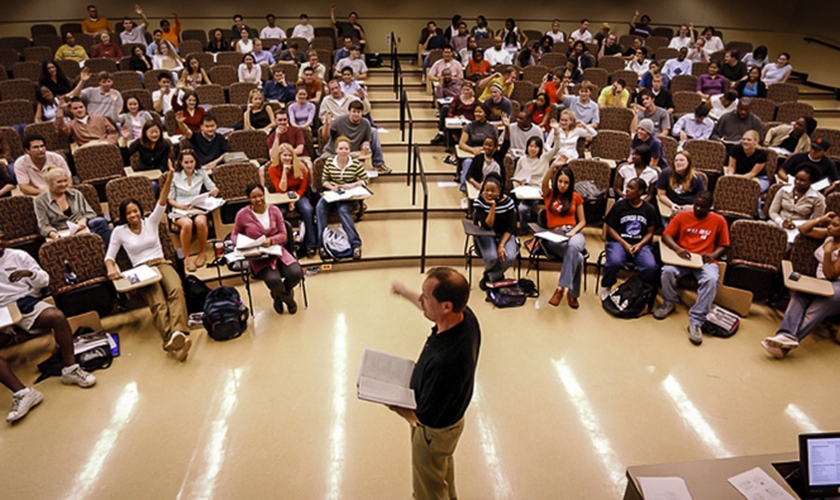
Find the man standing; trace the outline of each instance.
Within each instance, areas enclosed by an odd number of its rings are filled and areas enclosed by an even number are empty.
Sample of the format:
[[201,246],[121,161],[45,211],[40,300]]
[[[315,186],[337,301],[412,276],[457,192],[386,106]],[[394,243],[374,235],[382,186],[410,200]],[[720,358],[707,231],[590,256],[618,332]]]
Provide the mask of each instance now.
[[423,311],[424,316],[435,324],[415,365],[410,384],[415,393],[416,411],[395,407],[389,408],[411,423],[412,445],[413,490],[415,500],[457,498],[454,481],[454,452],[463,429],[464,417],[472,396],[481,339],[480,329],[476,316],[468,306],[469,286],[465,278],[454,269],[438,267],[428,272],[420,294],[410,291],[400,282],[393,283],[391,292],[405,298]]

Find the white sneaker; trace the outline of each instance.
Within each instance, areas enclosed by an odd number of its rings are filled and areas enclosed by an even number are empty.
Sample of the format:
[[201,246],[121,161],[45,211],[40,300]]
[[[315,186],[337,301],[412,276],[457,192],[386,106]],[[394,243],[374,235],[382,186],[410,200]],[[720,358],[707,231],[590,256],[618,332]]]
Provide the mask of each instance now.
[[772,346],[785,349],[793,349],[798,348],[799,344],[798,340],[788,335],[784,334],[777,334],[777,335],[765,338],[765,342]]
[[462,197],[460,201],[460,208],[463,210],[467,210],[469,207],[469,199],[465,197]]
[[298,232],[295,238],[294,238],[297,243],[304,241],[305,235],[305,224],[301,221],[298,228]]
[[82,369],[78,364],[71,365],[73,366],[63,368],[62,373],[61,382],[66,385],[77,385],[84,388],[93,386],[96,382],[96,377]]
[[43,397],[41,393],[30,387],[24,389],[13,394],[13,399],[12,406],[6,418],[6,422],[14,422],[24,417],[30,409],[37,405],[42,401]]
[[600,294],[600,297],[602,302],[606,300],[609,296],[612,290],[608,287],[602,286]]
[[187,357],[189,351],[191,347],[191,341],[183,332],[177,331],[172,334],[169,341],[164,346],[165,351],[174,353],[176,357],[179,361],[184,361]]
[[688,329],[689,335],[689,339],[691,343],[697,346],[701,345],[703,340],[702,334],[702,330],[701,325],[693,324],[689,324]]

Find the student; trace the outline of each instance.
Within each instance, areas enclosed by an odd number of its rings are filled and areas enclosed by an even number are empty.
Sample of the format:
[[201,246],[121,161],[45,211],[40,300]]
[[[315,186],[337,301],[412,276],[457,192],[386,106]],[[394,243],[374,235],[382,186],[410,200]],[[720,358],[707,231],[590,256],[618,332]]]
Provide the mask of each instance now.
[[712,196],[710,192],[704,190],[695,197],[693,210],[679,212],[673,217],[663,233],[662,242],[683,259],[690,260],[690,253],[702,255],[703,268],[697,269],[667,264],[661,268],[661,289],[664,302],[654,312],[654,317],[660,320],[664,319],[674,311],[679,298],[676,288],[678,278],[692,273],[699,283],[698,296],[695,303],[689,310],[689,339],[692,344],[699,346],[702,342],[702,326],[714,300],[719,283],[719,269],[716,261],[729,245],[729,235],[726,221],[721,215],[711,212]]
[[[518,159],[512,179],[512,187],[524,186],[541,187],[542,180],[548,171],[549,167],[557,152],[561,143],[559,127],[554,126],[553,146],[548,151],[543,151],[543,142],[541,137],[532,137],[528,139],[525,149],[525,155]],[[524,232],[528,226],[534,208],[540,200],[520,200],[518,206],[520,230]]]
[[560,20],[556,18],[552,20],[552,25],[551,30],[547,31],[544,35],[551,37],[554,43],[557,44],[561,43],[565,41],[565,35],[560,29],[561,24]]
[[627,107],[630,97],[630,93],[626,88],[626,83],[622,78],[618,78],[608,87],[604,87],[600,93],[598,99],[599,106],[604,107]]
[[177,12],[172,12],[174,23],[173,27],[167,19],[162,19],[159,24],[162,32],[161,35],[161,39],[169,43],[177,50],[180,44],[181,22]]
[[477,190],[480,189],[487,175],[493,172],[505,180],[504,160],[510,145],[509,119],[505,116],[501,119],[504,126],[504,139],[500,144],[497,135],[489,136],[484,139],[481,150],[471,159],[465,159],[462,166],[461,179],[461,186],[462,200],[467,197],[467,182]]
[[682,142],[690,139],[707,140],[710,138],[714,128],[714,123],[708,116],[710,111],[709,107],[702,103],[695,108],[694,113],[686,114],[678,119],[672,131],[672,135]]
[[186,57],[185,67],[181,74],[179,81],[179,86],[187,88],[194,89],[201,85],[208,85],[212,83],[204,69],[202,68],[199,60],[192,53]]
[[746,78],[742,80],[736,85],[735,89],[739,97],[757,97],[766,98],[767,94],[766,84],[760,80],[761,73],[761,69],[755,66],[749,68]]
[[720,37],[716,36],[714,33],[715,29],[711,26],[707,26],[702,32],[699,40],[703,40],[703,50],[705,55],[709,58],[716,52],[724,50],[724,45]]
[[167,70],[171,72],[174,80],[177,80],[178,76],[177,73],[183,69],[183,61],[177,54],[173,46],[166,41],[162,41],[157,52],[152,60],[153,69],[160,70]]
[[743,56],[742,60],[746,65],[748,67],[756,67],[760,70],[769,63],[768,52],[767,46],[760,45],[754,49],[752,53],[748,53]]
[[740,143],[733,147],[729,157],[728,163],[724,169],[724,175],[734,175],[754,180],[758,182],[761,187],[761,193],[766,192],[770,184],[765,169],[768,156],[766,150],[759,145],[759,134],[754,130],[748,130],[742,135]]
[[766,64],[762,70],[761,80],[767,85],[775,83],[786,83],[792,72],[792,67],[789,62],[790,56],[788,53],[784,52],[778,56],[777,61],[773,64]]
[[624,198],[619,200],[606,216],[607,238],[605,245],[606,257],[601,285],[601,301],[606,300],[617,280],[618,272],[631,257],[642,280],[655,286],[659,275],[658,268],[651,243],[659,216],[655,208],[642,198],[649,192],[648,184],[641,178],[634,178],[627,182]]
[[119,91],[112,88],[113,82],[111,74],[105,71],[101,72],[97,75],[98,87],[89,87],[85,88],[86,83],[90,80],[91,76],[90,70],[86,67],[80,71],[80,80],[78,84],[69,95],[71,97],[81,97],[84,101],[91,115],[99,115],[108,118],[111,122],[116,122],[123,107],[123,99]]
[[358,79],[363,80],[367,78],[368,69],[364,61],[360,57],[360,48],[357,44],[350,47],[350,56],[341,60],[336,64],[334,72],[334,77],[340,77],[341,70],[346,67],[350,67]]
[[145,72],[153,69],[153,65],[151,60],[143,50],[142,47],[136,46],[132,49],[132,54],[128,62],[128,70],[136,72],[141,75],[141,81],[143,81]]
[[130,17],[125,17],[122,22],[123,30],[120,34],[121,43],[122,45],[131,44],[139,44],[146,48],[147,46],[147,42],[145,36],[146,30],[150,22],[139,5],[135,5],[135,11],[142,19],[142,23],[136,27]]
[[111,41],[109,33],[103,32],[99,34],[100,42],[92,47],[91,58],[108,58],[118,63],[123,56],[123,54],[119,46]]
[[157,79],[159,88],[153,92],[151,96],[153,102],[154,110],[164,116],[168,111],[172,109],[172,99],[174,92],[171,86],[171,74],[164,72],[158,74]]
[[231,51],[231,44],[224,36],[223,30],[217,28],[211,32],[211,34],[206,51],[215,54],[219,52]]
[[560,114],[557,132],[557,138],[560,142],[557,152],[559,164],[565,164],[580,157],[577,148],[577,143],[580,138],[584,138],[588,139],[593,138],[597,135],[597,130],[592,126],[578,120],[574,112],[569,109],[565,109]]
[[[300,65],[300,74],[305,77],[306,73],[306,69],[311,67],[314,80],[319,83],[319,92],[322,88],[323,82],[326,79],[327,69],[324,64],[319,63],[318,54],[315,50],[310,50],[306,55],[308,61]],[[300,84],[300,79],[297,83]]]
[[492,173],[486,176],[478,196],[473,202],[473,220],[480,228],[494,231],[495,236],[474,236],[475,243],[484,262],[484,274],[479,284],[480,290],[486,290],[489,283],[504,280],[505,271],[515,263],[518,250],[515,234],[516,230],[516,217],[514,201],[503,192],[502,178]]
[[133,141],[124,149],[123,154],[127,164],[131,164],[130,159],[134,154],[138,154],[138,161],[133,165],[134,171],[139,171],[158,170],[164,173],[168,168],[168,162],[171,146],[169,141],[163,137],[163,135],[160,123],[150,120],[143,124],[139,139]]
[[[802,292],[791,291],[791,297],[783,319],[775,336],[768,337],[761,343],[765,350],[777,359],[783,358],[792,350],[799,347],[801,341],[811,333],[823,320],[840,312],[840,252],[840,217],[832,211],[820,217],[810,220],[798,228],[800,233],[811,238],[824,239],[823,243],[814,251],[814,257],[818,263],[816,278],[830,281],[835,293],[829,297],[817,296]],[[819,227],[827,223],[829,227]]]
[[[175,167],[175,171],[168,194],[168,205],[174,209],[186,211],[190,209],[190,202],[203,192],[208,192],[210,196],[217,196],[219,191],[215,184],[198,164],[196,153],[189,149],[182,149],[178,156]],[[193,215],[184,215],[174,211],[170,214],[174,224],[180,228],[180,243],[185,255],[187,270],[193,272],[207,262],[205,254],[208,230],[207,216],[203,214]],[[189,257],[189,251],[194,227],[199,250],[197,258],[193,261]]]
[[262,91],[266,102],[277,102],[285,104],[294,100],[294,83],[285,81],[285,70],[280,66],[276,66],[273,70],[273,79],[264,84]]
[[678,50],[684,48],[689,49],[694,43],[694,27],[692,22],[687,25],[683,24],[680,26],[678,34],[670,40],[668,47]]
[[42,63],[40,76],[38,84],[42,86],[46,86],[52,93],[56,97],[61,97],[71,92],[74,88],[72,84],[65,74],[62,68],[54,61],[47,60]]
[[309,24],[309,19],[307,13],[302,13],[299,17],[299,24],[295,25],[292,34],[292,38],[304,38],[311,44],[315,37],[314,31],[314,27]]
[[60,167],[65,173],[69,181],[69,185],[72,185],[72,174],[63,156],[57,153],[47,151],[45,137],[35,134],[24,136],[23,145],[25,154],[18,158],[10,169],[10,175],[13,171],[22,194],[30,196],[36,196],[47,191],[49,187],[46,178],[47,167],[54,165]]
[[366,155],[370,154],[373,166],[381,174],[390,172],[389,168],[385,165],[377,132],[363,116],[364,107],[361,101],[356,100],[349,103],[347,114],[334,119],[328,114],[321,131],[321,139],[325,141],[329,139],[323,149],[323,156],[336,154],[335,142],[339,136],[351,139],[352,151],[359,151]]
[[189,140],[193,147],[196,157],[202,168],[206,170],[208,174],[212,174],[213,169],[218,165],[223,162],[224,154],[228,152],[228,145],[226,139],[220,134],[216,133],[217,123],[214,117],[210,114],[206,114],[202,116],[200,125],[201,133],[195,134],[184,122],[185,117],[182,111],[175,114],[179,127],[185,138]]
[[56,60],[68,60],[80,63],[89,57],[88,55],[82,46],[76,44],[75,36],[69,32],[64,36],[65,43],[56,50],[55,57]]
[[110,32],[114,31],[112,24],[105,18],[99,17],[97,7],[93,5],[89,5],[87,9],[89,16],[90,17],[82,21],[81,25],[83,33],[94,35],[103,31]]
[[[176,111],[176,119],[180,116],[184,118],[184,123],[191,131],[196,132],[201,130],[202,119],[207,113],[203,107],[199,106],[199,102],[197,94],[192,89],[182,89],[176,94],[174,94],[171,100],[172,105],[172,109]],[[181,106],[177,105],[180,98]]]
[[292,146],[296,155],[303,156],[305,146],[303,133],[301,128],[290,125],[290,120],[287,110],[281,109],[275,113],[275,127],[268,136],[266,142],[269,152],[270,157],[275,158],[279,152],[275,149],[281,144],[286,143]]
[[688,50],[684,47],[679,50],[677,58],[667,60],[661,70],[664,75],[671,79],[678,75],[691,75],[692,71],[693,61],[688,58]]
[[271,52],[267,50],[263,50],[263,45],[261,39],[254,39],[254,49],[252,53],[255,63],[259,65],[263,65],[268,68],[276,63],[274,56]]
[[250,54],[253,50],[253,42],[250,38],[250,34],[248,29],[242,28],[239,33],[239,38],[233,42],[233,46],[234,50],[242,54]]
[[276,18],[274,14],[269,13],[266,17],[267,25],[261,29],[260,33],[259,38],[266,39],[275,39],[282,40],[286,39],[286,34],[284,30],[280,27],[276,25]]
[[118,134],[115,128],[109,120],[103,116],[88,114],[85,104],[79,97],[71,97],[69,106],[72,119],[65,123],[62,107],[58,108],[54,125],[57,132],[67,137],[72,137],[78,146],[100,143],[117,144]]
[[578,96],[568,95],[568,85],[561,86],[560,100],[566,108],[573,111],[578,121],[597,129],[600,121],[599,108],[597,103],[591,100],[590,96],[592,92],[596,87],[588,81],[583,81],[579,90]]
[[243,55],[242,63],[239,64],[237,73],[239,82],[255,83],[258,87],[262,85],[261,76],[262,78],[262,71],[260,66],[256,64],[253,54],[249,52]]
[[247,26],[243,21],[243,17],[239,14],[234,14],[233,19],[234,23],[230,29],[230,47],[236,50],[236,44],[241,38],[243,28],[247,33],[249,39],[259,38],[257,31]]
[[729,83],[726,78],[719,74],[720,64],[718,60],[712,60],[708,66],[707,73],[700,76],[697,81],[696,88],[697,93],[703,101],[707,101],[711,96],[724,94],[729,88]]
[[267,133],[273,128],[275,122],[274,117],[273,109],[269,106],[265,104],[263,95],[258,89],[254,89],[249,93],[248,102],[248,106],[243,117],[243,130],[260,130]]
[[664,156],[664,148],[659,138],[654,135],[654,127],[653,122],[649,119],[643,119],[638,122],[638,127],[631,141],[631,153],[627,160],[628,163],[634,163],[632,152],[642,144],[650,148],[650,160],[648,165],[662,169],[668,167],[667,161]]
[[[287,205],[283,205],[279,208],[286,218],[289,212],[297,210],[302,221],[301,237],[303,241],[303,252],[310,257],[314,256],[317,250],[317,234],[313,214],[313,208],[307,196],[309,185],[310,174],[309,170],[296,154],[292,145],[288,143],[278,143],[276,139],[271,150],[272,154],[270,165],[266,168],[261,166],[261,181],[263,185],[270,183],[273,191],[281,194],[294,193],[297,197]],[[266,169],[268,174],[268,179],[266,179]]]
[[493,32],[489,29],[488,24],[486,18],[482,15],[478,15],[476,19],[476,25],[471,29],[471,33],[473,37],[477,40],[485,38],[489,38]]
[[35,123],[46,123],[54,121],[59,107],[61,104],[58,98],[55,97],[48,87],[39,85],[36,89],[35,96],[36,100]]
[[769,220],[784,229],[791,230],[797,227],[794,222],[799,222],[821,218],[824,214],[826,209],[824,196],[812,187],[812,179],[818,176],[818,171],[814,165],[804,164],[797,169],[794,179],[793,185],[786,185],[779,189],[771,203],[768,212]]
[[[320,103],[323,96],[324,86],[323,80],[320,77],[316,76],[317,71],[310,66],[302,69],[302,77],[298,80],[297,85],[299,87],[304,87],[307,92],[307,99],[313,104],[317,106]],[[319,65],[323,70],[323,65]]]
[[132,266],[147,265],[156,269],[162,276],[161,281],[142,287],[136,291],[150,308],[155,326],[162,338],[163,348],[166,352],[173,353],[178,361],[185,361],[192,344],[189,335],[186,304],[180,278],[170,262],[165,259],[160,240],[160,224],[164,217],[167,204],[167,198],[175,171],[170,166],[159,195],[158,202],[150,215],[144,218],[142,205],[136,199],[129,199],[122,202],[119,208],[120,220],[123,223],[114,229],[105,259],[109,279],[116,280],[122,277],[121,271],[115,260],[120,249],[124,249]]
[[625,189],[631,179],[641,178],[650,189],[643,193],[643,201],[649,202],[653,202],[654,186],[660,174],[658,171],[650,166],[651,158],[651,150],[646,144],[641,144],[633,148],[631,156],[631,163],[627,163],[620,167],[615,177],[614,188],[616,194],[620,199],[626,196]]
[[568,239],[561,242],[555,242],[544,240],[541,243],[550,257],[563,260],[557,287],[548,303],[557,308],[568,290],[567,300],[570,307],[576,310],[580,305],[578,299],[581,292],[581,282],[584,264],[585,239],[581,231],[586,225],[583,199],[574,189],[574,174],[570,167],[554,164],[543,179],[542,189],[546,210],[546,221],[548,229],[557,230],[563,233]]
[[641,105],[636,114],[635,119],[640,125],[642,121],[649,120],[653,126],[653,132],[650,133],[658,137],[664,137],[669,135],[671,127],[671,119],[669,113],[664,109],[657,106],[652,93],[650,89],[643,89],[640,93],[640,99]]
[[668,207],[674,213],[691,210],[695,197],[706,188],[702,179],[695,170],[689,151],[682,150],[675,155],[673,168],[664,168],[659,175],[656,185],[658,199],[660,203]]
[[69,178],[66,172],[58,166],[49,166],[45,176],[49,187],[47,191],[36,196],[34,202],[34,210],[38,223],[39,230],[41,235],[52,240],[60,239],[59,231],[68,229],[68,221],[78,225],[83,229],[87,228],[102,239],[107,249],[112,231],[105,217],[98,217],[86,200],[83,194],[77,190],[69,187]]
[[138,98],[134,96],[130,96],[125,102],[125,106],[122,113],[117,119],[117,125],[121,127],[121,134],[126,143],[140,138],[143,127],[147,122],[152,120],[151,114],[147,111],[143,110]]
[[720,68],[720,74],[730,82],[739,82],[743,80],[747,77],[748,70],[747,65],[740,61],[740,54],[738,50],[728,50],[725,54],[723,63]]
[[[646,14],[639,17],[639,11],[636,11],[629,24],[631,28],[630,35],[646,38],[653,36],[653,29],[649,25],[651,20],[649,16]],[[636,23],[636,19],[640,19],[638,23]]]
[[304,129],[309,128],[313,125],[315,117],[316,109],[314,104],[308,100],[308,93],[306,87],[301,86],[296,89],[295,101],[288,106],[288,112],[292,125]]
[[335,7],[333,4],[330,8],[331,21],[338,31],[338,37],[349,37],[358,39],[361,44],[365,44],[366,35],[363,27],[357,22],[358,16],[356,12],[352,11],[349,13],[347,22],[337,21],[335,15]]

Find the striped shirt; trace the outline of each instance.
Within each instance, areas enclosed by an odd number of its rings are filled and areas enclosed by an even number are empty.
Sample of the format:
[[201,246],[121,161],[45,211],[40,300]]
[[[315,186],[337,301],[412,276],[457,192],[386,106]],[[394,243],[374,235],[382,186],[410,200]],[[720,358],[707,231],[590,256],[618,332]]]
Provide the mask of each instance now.
[[497,200],[495,212],[495,218],[493,227],[489,227],[484,223],[490,210],[490,205],[479,195],[473,202],[474,211],[473,218],[477,225],[485,229],[491,229],[495,232],[497,236],[501,236],[505,233],[515,234],[517,217],[513,200],[510,196],[505,196],[503,200],[499,201]]
[[337,155],[327,159],[321,177],[321,183],[328,182],[337,186],[362,180],[366,186],[368,183],[368,177],[361,164],[357,159],[352,159],[343,170],[337,163]]

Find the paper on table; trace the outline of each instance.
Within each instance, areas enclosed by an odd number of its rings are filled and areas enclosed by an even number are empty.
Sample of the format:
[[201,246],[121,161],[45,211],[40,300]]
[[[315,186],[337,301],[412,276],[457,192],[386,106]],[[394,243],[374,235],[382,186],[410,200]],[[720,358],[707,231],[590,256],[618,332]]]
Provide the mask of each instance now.
[[364,349],[357,381],[357,394],[360,399],[399,406],[404,408],[415,409],[414,391],[409,388],[411,376],[414,368],[414,361],[370,349]]
[[520,185],[512,190],[512,193],[515,194],[518,199],[525,200],[537,200],[542,199],[541,191],[539,187],[528,185]]
[[684,480],[679,477],[639,477],[638,480],[642,489],[645,500],[691,500],[691,496]]
[[142,282],[147,281],[153,279],[157,277],[157,273],[153,270],[147,265],[142,265],[123,272],[123,276],[128,279],[134,283]]
[[80,230],[81,226],[71,221],[67,221],[67,229],[58,231],[57,230],[59,237],[64,238],[71,236],[75,234]]
[[250,238],[243,234],[239,234],[236,244],[235,248],[238,250],[244,250],[253,248],[261,246],[265,243],[266,239],[264,235],[261,236],[255,240]]
[[0,325],[12,325],[12,318],[10,313],[8,307],[0,307]]
[[552,242],[558,243],[566,241],[569,239],[568,237],[551,231],[543,231],[535,233],[535,237],[536,237],[548,240]]
[[734,486],[744,497],[750,500],[794,500],[794,498],[780,485],[763,470],[759,466],[744,473],[729,478],[728,482]]

